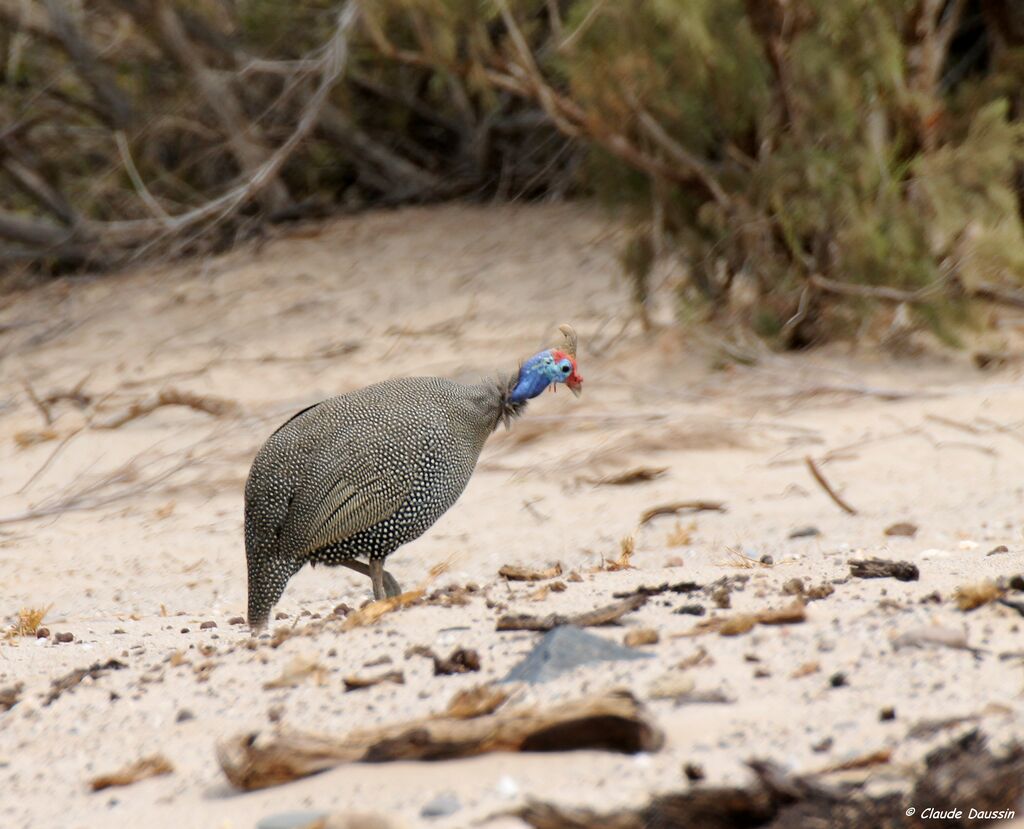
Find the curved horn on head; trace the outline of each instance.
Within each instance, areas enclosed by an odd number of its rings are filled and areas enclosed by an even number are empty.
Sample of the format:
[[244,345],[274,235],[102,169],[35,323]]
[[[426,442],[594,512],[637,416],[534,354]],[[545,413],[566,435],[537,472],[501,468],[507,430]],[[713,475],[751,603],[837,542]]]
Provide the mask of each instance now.
[[568,354],[575,359],[577,354],[578,336],[574,328],[569,323],[564,323],[559,326],[559,330],[562,334],[564,338],[564,343],[562,349]]

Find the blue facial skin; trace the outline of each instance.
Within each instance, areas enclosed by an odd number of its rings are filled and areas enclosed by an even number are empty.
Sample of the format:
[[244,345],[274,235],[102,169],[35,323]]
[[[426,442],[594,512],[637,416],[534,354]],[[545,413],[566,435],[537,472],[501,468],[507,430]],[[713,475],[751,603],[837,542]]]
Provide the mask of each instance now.
[[539,353],[522,365],[516,387],[509,396],[509,402],[518,403],[535,397],[542,393],[548,386],[554,383],[563,383],[570,375],[572,371],[571,361],[566,358],[556,361],[550,350]]

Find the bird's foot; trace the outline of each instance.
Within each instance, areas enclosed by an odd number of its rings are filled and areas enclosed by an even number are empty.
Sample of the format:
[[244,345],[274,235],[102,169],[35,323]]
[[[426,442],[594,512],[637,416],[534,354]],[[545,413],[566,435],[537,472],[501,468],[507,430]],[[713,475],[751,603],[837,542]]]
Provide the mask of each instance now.
[[386,598],[392,598],[401,595],[402,590],[395,578],[390,573],[385,570],[383,573],[383,585]]

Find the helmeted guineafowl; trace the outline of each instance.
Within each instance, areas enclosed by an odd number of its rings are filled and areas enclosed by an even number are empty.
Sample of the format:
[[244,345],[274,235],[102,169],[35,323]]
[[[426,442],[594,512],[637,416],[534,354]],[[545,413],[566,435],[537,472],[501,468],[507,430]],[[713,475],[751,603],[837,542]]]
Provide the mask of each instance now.
[[290,578],[305,564],[345,565],[371,577],[375,599],[401,593],[396,580],[382,568],[385,557],[427,530],[460,496],[473,472],[484,443],[497,426],[521,414],[529,400],[555,384],[564,383],[578,396],[583,382],[576,365],[576,335],[571,326],[563,325],[564,345],[542,351],[520,365],[519,373],[468,385],[437,377],[397,378],[322,401],[294,415],[271,435],[255,457],[245,488],[245,540],[248,574],[248,622],[253,629],[263,627]]

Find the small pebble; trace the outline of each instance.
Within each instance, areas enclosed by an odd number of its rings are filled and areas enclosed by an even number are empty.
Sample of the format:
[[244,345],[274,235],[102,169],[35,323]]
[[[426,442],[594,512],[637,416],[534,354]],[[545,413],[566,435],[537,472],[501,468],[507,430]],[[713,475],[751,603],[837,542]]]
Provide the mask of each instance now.
[[802,595],[805,591],[805,585],[802,579],[793,577],[785,582],[782,587],[782,593],[786,595]]
[[680,607],[673,611],[675,614],[684,615],[704,616],[706,613],[706,609],[703,605],[697,604],[688,604]]
[[195,715],[188,709],[182,708],[184,709],[179,710],[176,716],[176,722],[180,723],[194,719],[195,719]]
[[188,627],[184,627],[180,629],[180,633],[182,634],[186,634],[190,632],[189,628]]
[[285,620],[289,618],[288,614],[282,611],[280,611],[275,614],[275,620]]
[[39,627],[36,632],[36,637],[40,639],[49,638],[50,632],[48,628],[44,627]]
[[884,532],[886,536],[895,537],[902,537],[913,538],[916,534],[918,530],[918,526],[911,522],[904,521],[895,523],[887,527]]
[[832,688],[837,688],[847,686],[848,682],[846,674],[842,672],[838,672],[829,677],[829,683]]
[[988,552],[987,555],[988,556],[1007,553],[1009,552],[1007,545],[999,545]]
[[74,641],[74,635],[69,632],[60,632],[55,634],[54,639],[57,643],[69,643]]
[[301,812],[295,811],[276,814],[259,820],[256,824],[255,829],[307,829],[311,826],[320,825],[329,817],[326,813],[307,811]]
[[212,620],[203,621],[200,625],[200,629],[203,630],[213,629],[218,627],[216,622]]
[[891,721],[896,719],[896,712],[894,707],[890,706],[886,706],[880,710],[879,717],[879,721]]
[[353,610],[347,603],[342,603],[335,606],[332,613],[336,616],[343,617],[348,615]]
[[760,562],[761,564],[770,566],[774,564],[774,557],[768,554],[765,554],[760,557]]
[[702,765],[692,762],[688,762],[684,765],[683,770],[685,775],[690,782],[696,782],[704,779],[706,775],[705,771]]
[[443,817],[448,816],[453,814],[461,809],[461,805],[455,794],[451,792],[443,792],[422,807],[419,815],[426,818]]
[[817,753],[822,753],[828,751],[833,745],[834,741],[832,737],[827,737],[812,746],[812,750]]
[[816,537],[821,535],[821,531],[816,526],[806,526],[793,529],[788,536],[789,539]]
[[627,632],[624,638],[624,644],[628,647],[638,647],[648,645],[657,644],[659,640],[659,635],[657,631],[653,629],[635,629]]
[[520,788],[515,779],[508,775],[502,775],[499,779],[496,788],[499,795],[506,799],[512,799],[518,795]]
[[234,616],[229,619],[228,623],[232,625],[244,625],[245,621],[244,617],[240,616]]

